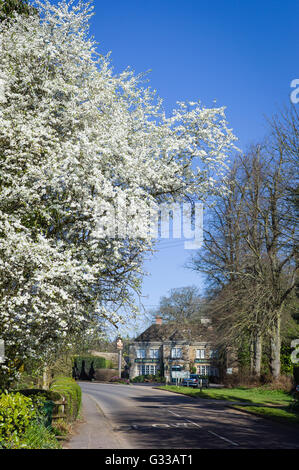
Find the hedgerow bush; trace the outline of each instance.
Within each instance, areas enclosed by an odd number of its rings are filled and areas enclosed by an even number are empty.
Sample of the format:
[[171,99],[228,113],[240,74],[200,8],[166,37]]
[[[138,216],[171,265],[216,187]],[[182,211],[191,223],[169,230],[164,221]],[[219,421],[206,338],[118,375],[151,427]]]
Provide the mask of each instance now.
[[95,374],[95,378],[97,381],[101,381],[106,382],[108,381],[117,374],[117,370],[115,369],[96,369]]
[[52,401],[59,401],[61,397],[61,395],[57,392],[56,392],[49,390],[39,389],[35,389],[31,388],[33,389],[22,389],[10,391],[10,393],[14,393],[16,392],[28,397],[34,402],[36,401],[34,400],[42,399]]
[[37,417],[37,412],[31,399],[19,393],[10,394],[6,393],[2,393],[0,396],[0,442],[5,443],[6,447],[12,445],[20,436],[24,434],[31,424]]
[[131,380],[132,382],[136,383],[149,382],[162,383],[166,382],[166,381],[165,377],[160,377],[162,376],[147,374],[149,375],[143,375],[137,376]]
[[56,439],[51,427],[46,425],[47,419],[44,408],[46,403],[52,399],[56,399],[61,396],[56,393],[43,390],[23,390],[19,391],[14,391],[3,393],[0,397],[0,449],[57,449],[61,447]]
[[113,362],[110,360],[105,359],[104,357],[87,355],[84,355],[80,356],[76,356],[72,359],[77,363],[78,370],[81,371],[82,361],[85,361],[85,369],[87,373],[93,361],[93,365],[94,369],[109,369],[113,368]]
[[66,402],[66,408],[65,412],[68,420],[75,420],[78,416],[81,405],[82,395],[81,389],[74,379],[67,377],[56,377],[50,386],[50,390],[57,392],[65,398]]
[[128,384],[129,386],[130,382],[129,379],[121,378],[120,378],[117,376],[113,376],[110,380],[111,384],[112,383]]

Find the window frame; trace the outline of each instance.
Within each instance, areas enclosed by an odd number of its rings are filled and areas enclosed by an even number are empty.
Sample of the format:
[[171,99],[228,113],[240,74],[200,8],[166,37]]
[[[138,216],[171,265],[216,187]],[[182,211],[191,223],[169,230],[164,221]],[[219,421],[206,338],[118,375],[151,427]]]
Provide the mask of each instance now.
[[[146,356],[146,351],[143,347],[143,349],[139,348],[141,349],[137,349],[136,352],[136,358],[140,359],[144,359]],[[142,351],[144,355],[140,354],[141,352]]]
[[149,351],[149,357],[153,359],[158,359],[159,357],[159,349],[157,348],[150,348]]
[[[171,358],[174,359],[181,359],[182,357],[182,348],[180,347],[175,347],[171,348]],[[178,353],[179,350],[179,355]],[[174,352],[175,350],[175,354]]]
[[197,349],[196,352],[196,359],[205,359],[206,357],[206,353],[205,349],[201,348],[202,349]]
[[158,367],[156,364],[139,364],[138,367],[138,375],[157,375]]

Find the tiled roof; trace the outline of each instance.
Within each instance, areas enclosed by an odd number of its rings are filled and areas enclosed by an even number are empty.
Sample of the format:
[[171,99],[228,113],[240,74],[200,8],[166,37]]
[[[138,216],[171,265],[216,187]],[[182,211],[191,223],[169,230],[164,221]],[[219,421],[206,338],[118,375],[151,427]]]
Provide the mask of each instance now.
[[148,328],[134,340],[138,342],[162,341],[209,341],[211,338],[211,330],[207,326],[200,323],[195,323],[191,325],[187,325],[175,323],[166,323],[161,325],[155,324],[152,325]]

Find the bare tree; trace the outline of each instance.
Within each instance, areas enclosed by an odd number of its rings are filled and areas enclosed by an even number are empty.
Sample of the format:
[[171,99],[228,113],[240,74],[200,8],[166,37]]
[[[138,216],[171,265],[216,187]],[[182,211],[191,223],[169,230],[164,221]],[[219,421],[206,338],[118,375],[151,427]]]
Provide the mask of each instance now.
[[176,288],[170,290],[168,296],[161,297],[159,307],[151,313],[155,316],[160,315],[165,322],[174,321],[181,323],[187,323],[200,317],[202,306],[202,302],[200,297],[198,288],[195,286],[188,286],[184,287]]
[[298,166],[299,162],[299,115],[298,111],[294,105],[289,108],[286,108],[279,113],[273,116],[273,117],[270,121],[271,131],[272,129],[272,136],[276,144],[276,148],[282,149],[284,156],[285,160],[288,160],[290,164]]
[[290,205],[288,197],[289,188],[294,186],[293,167],[281,147],[277,146],[277,140],[271,139],[263,145],[253,146],[247,154],[237,158],[229,178],[229,193],[219,197],[215,206],[211,211],[211,218],[206,224],[204,251],[199,253],[192,261],[191,266],[195,269],[206,273],[211,285],[218,288],[217,302],[212,303],[217,316],[217,322],[223,338],[227,343],[240,344],[246,335],[251,343],[252,372],[260,376],[262,349],[262,337],[270,337],[271,347],[270,369],[275,379],[280,375],[280,337],[281,317],[285,302],[294,288],[296,268],[295,257],[296,248],[295,239],[295,222],[294,211]]

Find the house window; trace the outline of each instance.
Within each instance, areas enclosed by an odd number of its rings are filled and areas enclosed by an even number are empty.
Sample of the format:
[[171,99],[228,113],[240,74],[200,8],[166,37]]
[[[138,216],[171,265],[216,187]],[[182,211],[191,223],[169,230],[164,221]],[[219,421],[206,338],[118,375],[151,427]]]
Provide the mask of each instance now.
[[206,365],[202,365],[204,366],[199,366],[199,374],[202,375],[211,375],[211,373],[210,366]]
[[157,349],[150,349],[149,354],[150,356],[148,357],[153,358],[159,358],[159,350]]
[[156,375],[158,369],[156,365],[139,365],[138,368],[138,375],[147,375],[151,374],[152,375]]
[[199,359],[204,359],[205,357],[205,350],[203,349],[198,349],[196,352],[196,358]]
[[201,375],[211,376],[218,377],[219,375],[219,373],[218,368],[209,366],[210,365],[203,365],[198,367],[198,373]]
[[145,349],[137,349],[136,354],[137,358],[145,358]]
[[139,365],[138,370],[139,368],[139,375],[148,375],[149,373],[149,365]]
[[182,356],[182,349],[180,348],[172,348],[171,351],[171,357],[174,358],[181,358]]

